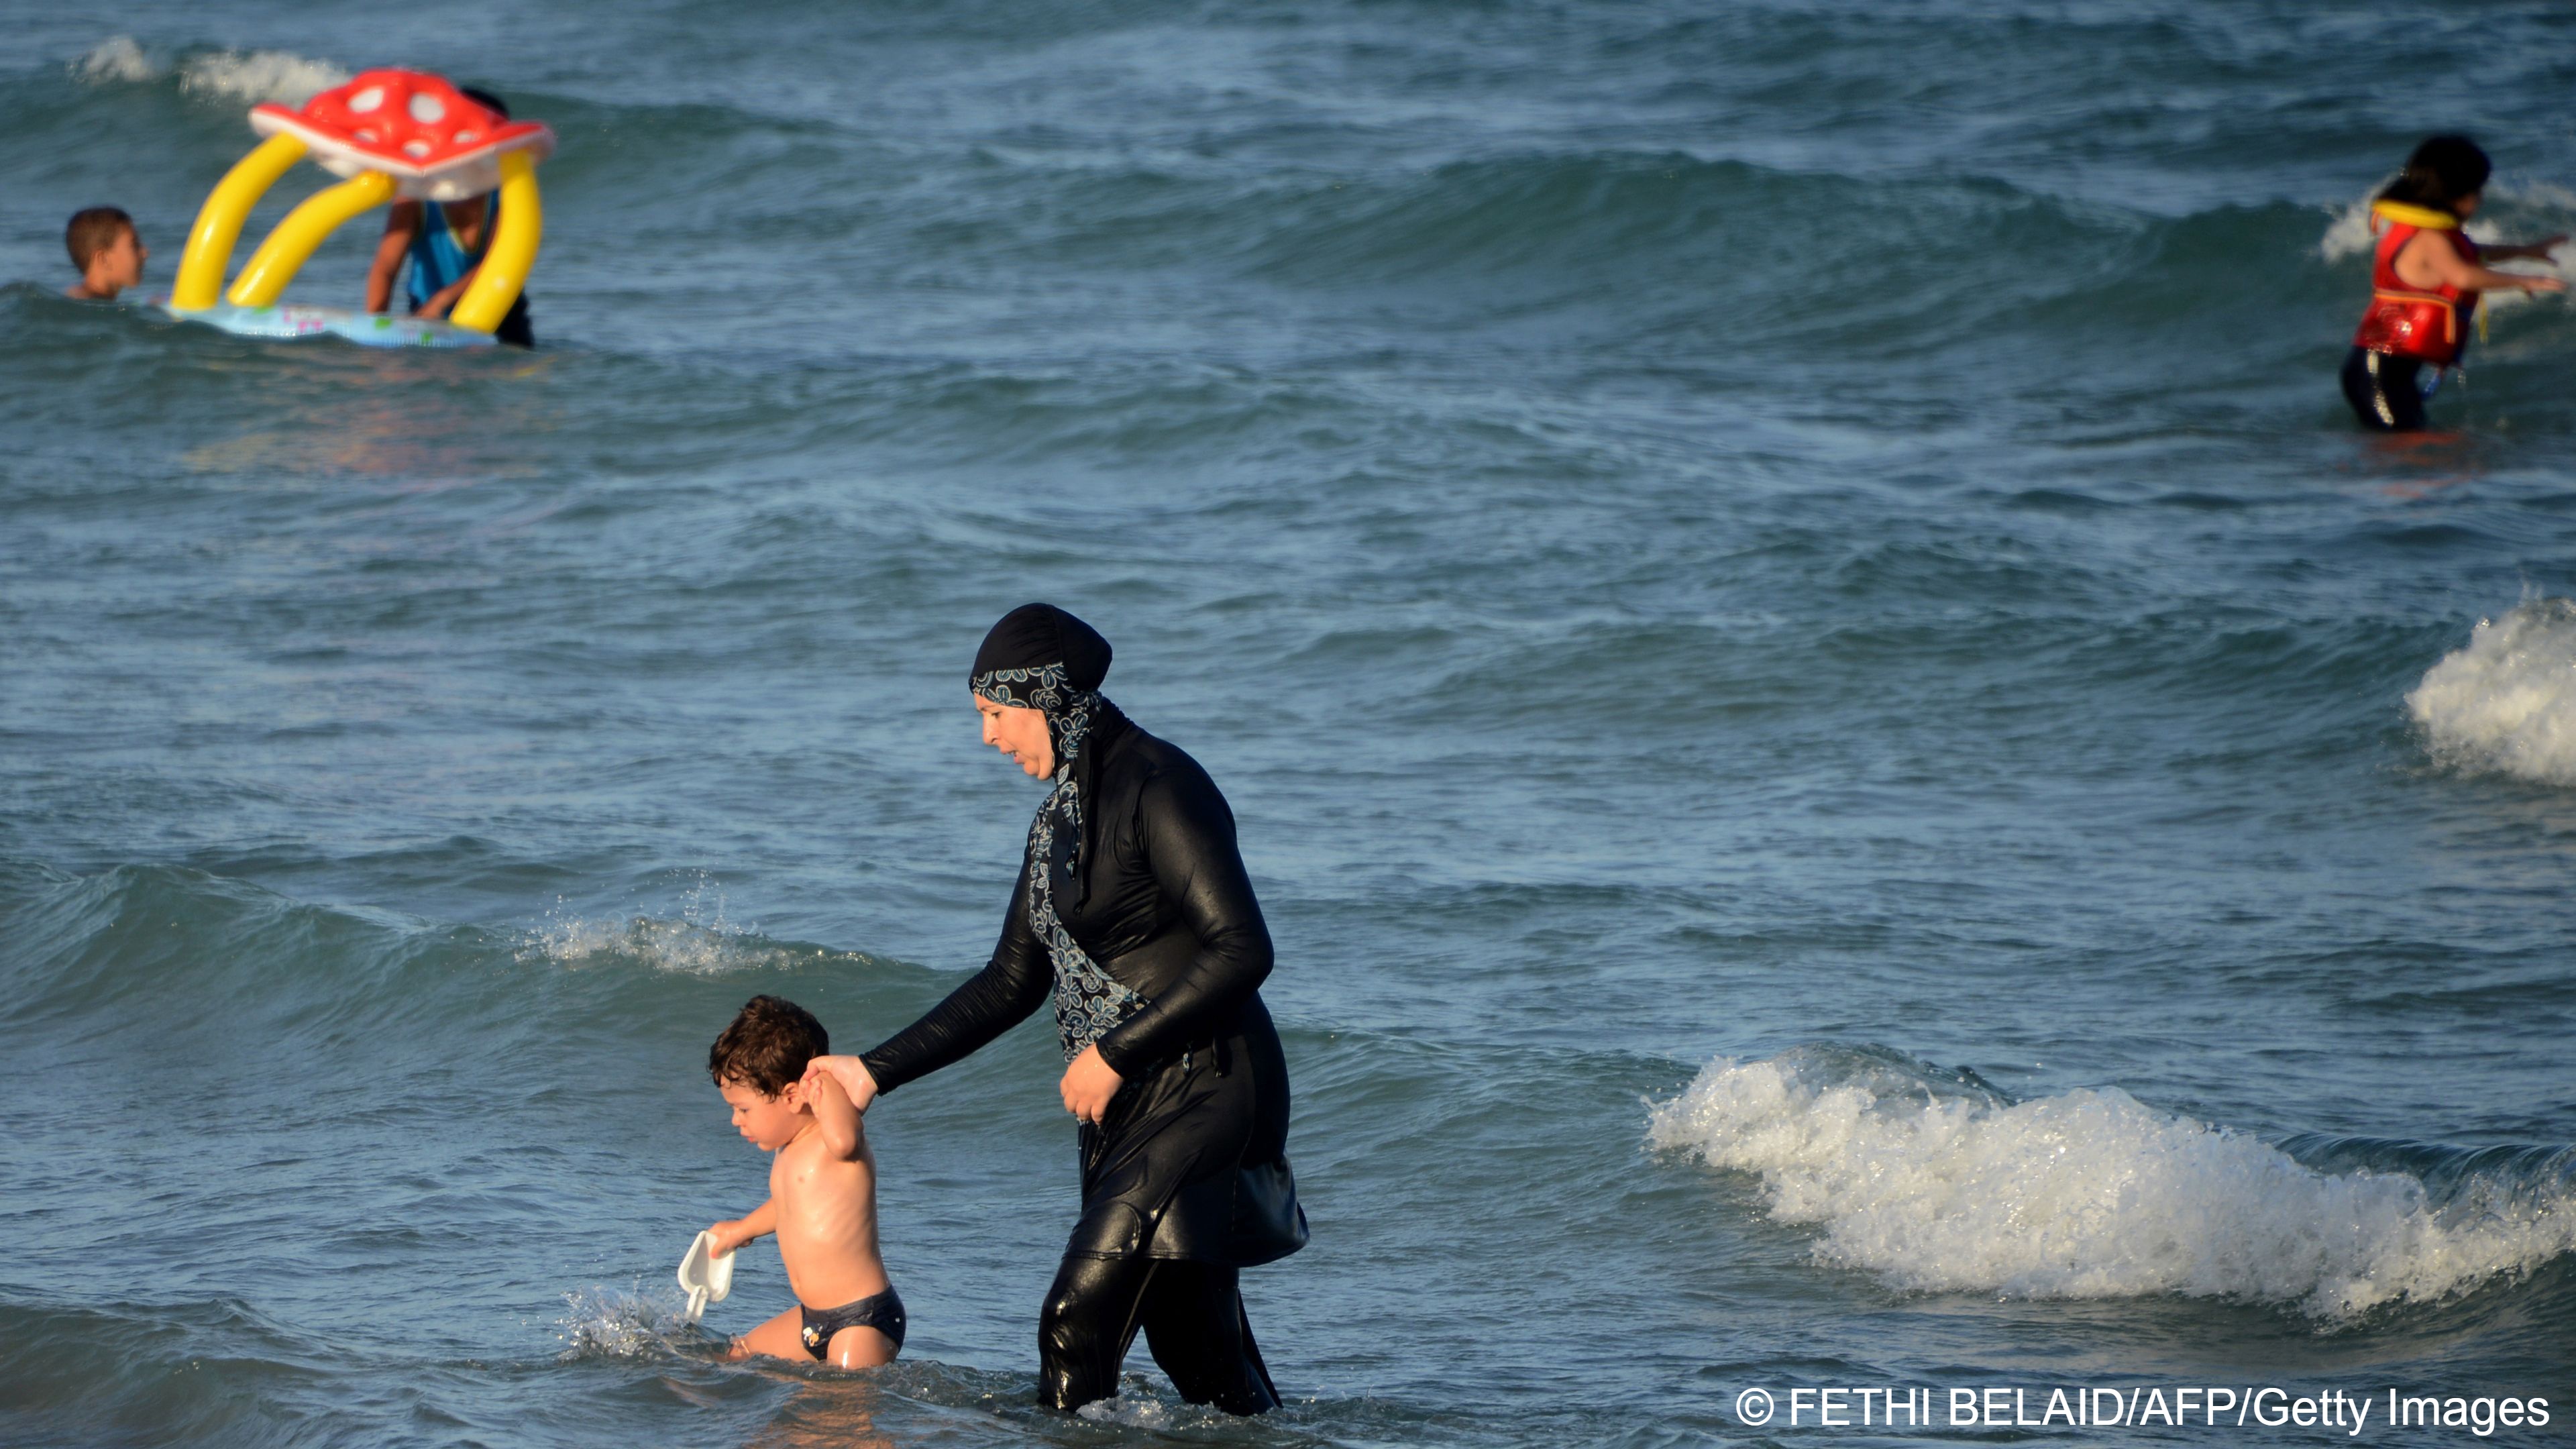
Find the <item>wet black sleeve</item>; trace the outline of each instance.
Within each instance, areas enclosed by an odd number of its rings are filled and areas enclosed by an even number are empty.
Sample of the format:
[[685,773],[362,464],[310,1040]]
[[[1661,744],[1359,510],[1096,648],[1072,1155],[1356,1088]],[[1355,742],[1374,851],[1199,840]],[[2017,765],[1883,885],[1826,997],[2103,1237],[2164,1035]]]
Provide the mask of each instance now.
[[1027,875],[1024,868],[1013,893],[1002,933],[989,964],[912,1025],[860,1057],[882,1093],[948,1066],[985,1046],[1031,1014],[1048,996],[1052,977],[1043,952],[1028,924]]
[[1137,822],[1156,886],[1198,940],[1198,953],[1147,1007],[1101,1038],[1097,1044],[1104,1060],[1128,1080],[1207,1035],[1260,986],[1273,966],[1273,947],[1241,859],[1231,810],[1204,772],[1194,767],[1163,771],[1144,785],[1137,808]]

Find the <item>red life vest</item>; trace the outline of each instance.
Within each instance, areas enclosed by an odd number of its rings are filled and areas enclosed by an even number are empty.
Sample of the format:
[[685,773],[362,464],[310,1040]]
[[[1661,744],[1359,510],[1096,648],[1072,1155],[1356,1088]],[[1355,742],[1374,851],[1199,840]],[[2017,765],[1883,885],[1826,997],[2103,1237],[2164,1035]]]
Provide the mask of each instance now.
[[2377,243],[2372,280],[2373,296],[2353,339],[2357,347],[2401,357],[2420,359],[2445,367],[2456,364],[2466,341],[2469,323],[2481,293],[2445,285],[2429,291],[2412,288],[2395,271],[2395,258],[2411,238],[2433,231],[2469,261],[2476,262],[2478,247],[2459,229],[2437,229],[2391,220]]

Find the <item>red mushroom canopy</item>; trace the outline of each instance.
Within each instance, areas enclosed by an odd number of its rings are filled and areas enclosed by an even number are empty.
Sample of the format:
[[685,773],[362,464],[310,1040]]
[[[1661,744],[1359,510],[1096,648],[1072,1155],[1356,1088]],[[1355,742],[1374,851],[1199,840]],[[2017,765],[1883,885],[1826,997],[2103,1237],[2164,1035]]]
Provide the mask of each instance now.
[[500,154],[525,149],[541,160],[552,152],[556,140],[550,128],[538,122],[511,122],[471,99],[440,76],[399,69],[378,69],[361,73],[342,86],[318,94],[298,110],[271,101],[252,108],[250,124],[262,136],[290,133],[307,143],[315,162],[345,178],[371,170],[389,173],[403,198],[457,201],[498,188]]

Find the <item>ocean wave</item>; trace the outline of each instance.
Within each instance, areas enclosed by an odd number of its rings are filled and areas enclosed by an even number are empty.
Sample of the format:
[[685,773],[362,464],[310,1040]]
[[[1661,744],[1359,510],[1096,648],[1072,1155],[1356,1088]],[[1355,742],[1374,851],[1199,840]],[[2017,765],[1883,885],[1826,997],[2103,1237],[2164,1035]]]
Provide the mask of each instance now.
[[2363,1166],[2324,1171],[2259,1138],[2150,1107],[2114,1087],[2016,1101],[1981,1083],[1884,1050],[1808,1045],[1762,1061],[1713,1060],[1680,1096],[1651,1109],[1651,1145],[1759,1176],[1773,1219],[1819,1226],[1817,1261],[1865,1270],[1898,1289],[2072,1299],[2174,1294],[2275,1304],[2335,1324],[2388,1304],[2438,1302],[2576,1251],[2576,1200],[2559,1155],[2463,1172],[2437,1189],[2416,1173]]
[[761,937],[757,926],[734,923],[722,887],[702,876],[682,897],[675,916],[638,915],[612,919],[595,919],[567,911],[560,901],[541,924],[522,936],[517,954],[521,961],[544,961],[573,969],[620,961],[664,973],[707,976],[816,963],[836,956],[821,948],[780,943]]
[[206,50],[183,53],[170,65],[156,60],[132,36],[119,34],[102,41],[69,67],[76,78],[93,85],[153,83],[175,73],[182,93],[209,99],[257,102],[270,100],[298,106],[318,93],[348,81],[351,73],[333,64],[281,51]]
[[[286,1445],[329,1441],[323,1420],[290,1407],[326,1396],[335,1355],[330,1344],[288,1327],[239,1298],[227,1296],[52,1303],[0,1291],[0,1438],[12,1443],[158,1443]],[[210,1365],[228,1372],[202,1373]]]
[[2497,619],[2480,619],[2468,643],[2441,658],[2404,700],[2436,763],[2469,773],[2499,773],[2545,784],[2576,785],[2576,602],[2563,598],[2530,599]]

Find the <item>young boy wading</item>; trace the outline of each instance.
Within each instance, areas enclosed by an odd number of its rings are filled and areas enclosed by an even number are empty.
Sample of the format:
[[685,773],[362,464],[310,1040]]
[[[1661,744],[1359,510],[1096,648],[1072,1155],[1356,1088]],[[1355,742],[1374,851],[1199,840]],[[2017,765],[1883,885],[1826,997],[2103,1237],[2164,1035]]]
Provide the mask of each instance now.
[[905,1337],[905,1312],[880,1259],[874,1197],[875,1167],[858,1112],[831,1074],[807,1068],[829,1050],[826,1031],[814,1017],[791,1002],[765,995],[752,998],[714,1043],[709,1059],[710,1073],[732,1110],[733,1125],[753,1145],[774,1153],[769,1200],[744,1217],[711,1225],[718,1257],[772,1232],[798,1305],[733,1342],[732,1356],[806,1357],[850,1369],[894,1360]]

